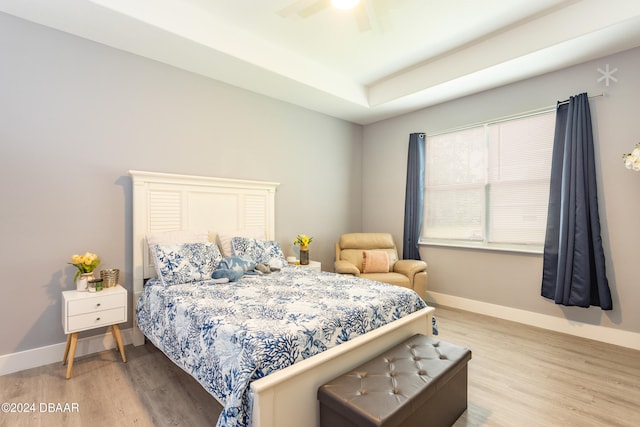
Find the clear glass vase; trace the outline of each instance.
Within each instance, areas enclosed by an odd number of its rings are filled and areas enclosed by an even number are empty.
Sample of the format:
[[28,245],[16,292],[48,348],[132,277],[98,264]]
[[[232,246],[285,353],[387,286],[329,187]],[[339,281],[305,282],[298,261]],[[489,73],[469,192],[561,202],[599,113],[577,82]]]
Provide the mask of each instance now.
[[81,292],[89,290],[88,289],[88,284],[89,280],[91,280],[95,279],[95,276],[93,272],[88,272],[90,273],[83,273],[78,276],[76,280],[76,290]]
[[309,254],[308,245],[305,250],[304,246],[300,248],[300,265],[308,265],[309,263]]

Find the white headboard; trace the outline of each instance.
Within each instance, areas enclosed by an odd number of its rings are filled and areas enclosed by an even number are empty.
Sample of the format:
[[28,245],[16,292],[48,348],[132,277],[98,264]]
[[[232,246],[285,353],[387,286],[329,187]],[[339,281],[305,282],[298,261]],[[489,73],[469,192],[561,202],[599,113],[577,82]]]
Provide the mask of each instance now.
[[[154,273],[146,242],[146,234],[166,231],[187,230],[231,231],[252,228],[261,228],[265,230],[265,239],[275,239],[275,192],[279,183],[170,174],[138,171],[133,170],[129,172],[132,178],[133,211],[133,286],[135,303],[143,287],[145,278],[153,277]],[[134,327],[134,343],[141,344],[145,341]]]

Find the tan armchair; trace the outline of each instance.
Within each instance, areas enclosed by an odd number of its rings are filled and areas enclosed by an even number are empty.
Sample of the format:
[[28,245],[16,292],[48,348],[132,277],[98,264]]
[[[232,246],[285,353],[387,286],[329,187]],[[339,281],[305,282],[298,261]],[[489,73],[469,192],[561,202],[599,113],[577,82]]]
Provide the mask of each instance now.
[[[424,301],[426,297],[427,265],[424,261],[416,260],[399,260],[396,246],[390,233],[349,233],[342,235],[335,245],[335,259],[334,268],[336,273],[347,274],[409,288],[415,290]],[[382,272],[380,268],[366,266],[367,260],[366,256],[368,253],[370,259],[378,259],[381,251],[388,255],[382,258],[388,259],[388,271]],[[376,272],[368,272],[372,269]]]

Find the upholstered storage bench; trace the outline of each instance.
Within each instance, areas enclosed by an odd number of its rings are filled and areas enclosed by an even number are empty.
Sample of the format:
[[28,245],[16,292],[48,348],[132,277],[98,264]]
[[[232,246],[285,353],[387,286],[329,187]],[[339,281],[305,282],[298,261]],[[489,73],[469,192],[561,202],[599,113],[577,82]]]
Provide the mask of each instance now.
[[321,386],[318,391],[321,427],[357,427],[373,426],[380,427],[451,426],[467,408],[467,363],[471,358],[471,350],[423,335],[416,335],[347,373]]

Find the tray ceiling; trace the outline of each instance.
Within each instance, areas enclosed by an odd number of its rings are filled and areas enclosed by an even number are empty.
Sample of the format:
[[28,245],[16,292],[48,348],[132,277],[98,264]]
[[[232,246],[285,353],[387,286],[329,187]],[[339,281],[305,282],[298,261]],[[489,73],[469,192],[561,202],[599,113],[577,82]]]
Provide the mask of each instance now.
[[357,10],[342,11],[331,8],[329,0],[100,0],[1,0],[0,11],[129,52],[165,63],[245,89],[356,123],[366,124],[573,65],[640,45],[640,2],[633,0],[438,0],[362,0]]

